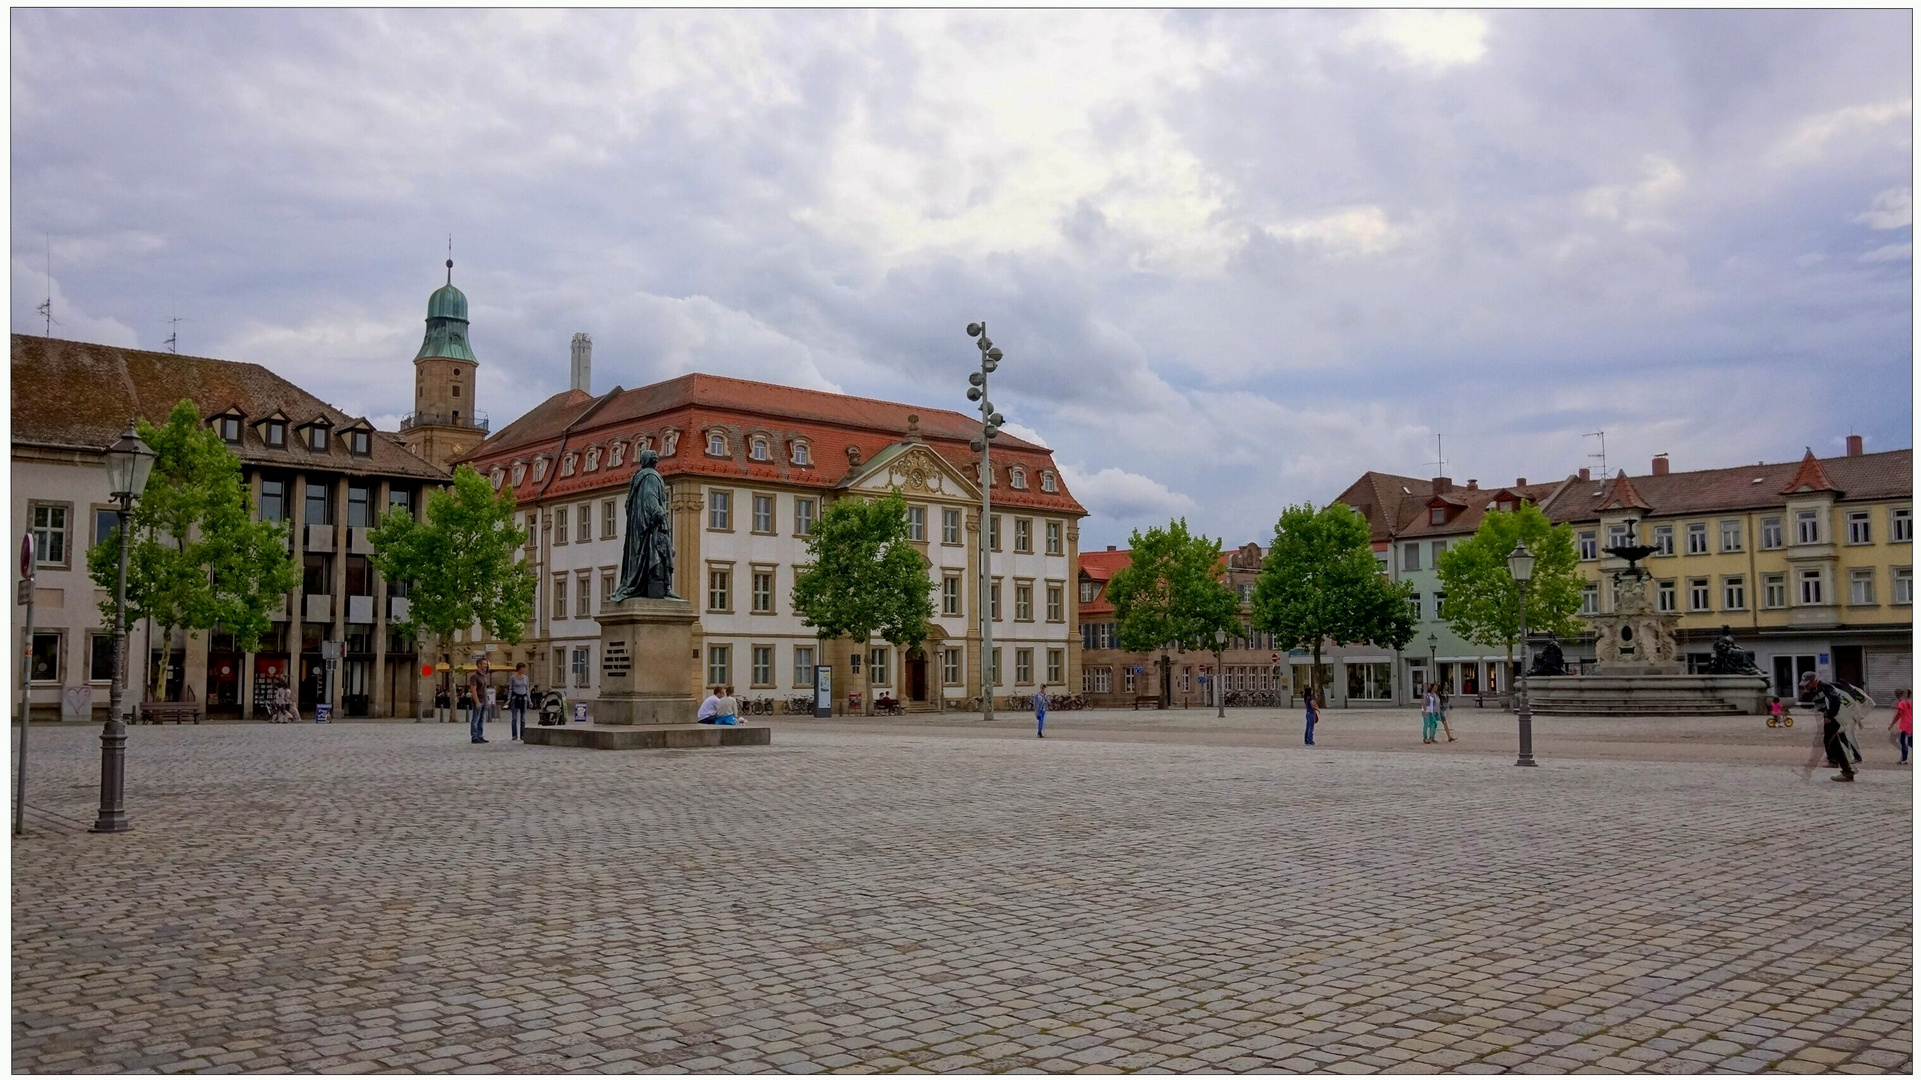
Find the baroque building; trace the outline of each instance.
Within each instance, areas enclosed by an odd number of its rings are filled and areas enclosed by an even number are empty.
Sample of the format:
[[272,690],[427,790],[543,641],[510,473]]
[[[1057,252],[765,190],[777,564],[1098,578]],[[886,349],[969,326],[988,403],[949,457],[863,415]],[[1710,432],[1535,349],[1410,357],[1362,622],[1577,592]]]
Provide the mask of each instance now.
[[[815,664],[832,668],[838,709],[872,672],[874,687],[913,709],[955,708],[981,693],[980,559],[988,551],[997,698],[1078,684],[1080,640],[1072,581],[1082,508],[1068,490],[1047,448],[1005,435],[993,445],[993,512],[982,533],[978,455],[968,448],[979,421],[956,412],[703,374],[596,395],[589,392],[583,338],[575,341],[573,384],[492,435],[464,460],[496,486],[514,491],[529,539],[525,557],[539,587],[535,621],[523,643],[487,643],[496,664],[527,661],[536,681],[590,700],[599,690],[599,611],[617,581],[625,526],[625,492],[640,450],[653,449],[670,492],[675,546],[675,591],[698,611],[689,690],[731,683],[743,698],[791,699],[810,692]],[[907,499],[911,536],[926,560],[936,613],[925,646],[903,652],[881,642],[818,639],[793,610],[789,598],[813,523],[835,499],[882,495],[895,488]]]
[[430,295],[422,345],[413,362],[416,370],[414,410],[402,419],[400,430],[409,452],[447,470],[455,460],[473,451],[488,433],[488,414],[477,410],[477,361],[469,341],[468,298],[451,283],[453,260],[447,259],[447,283]]

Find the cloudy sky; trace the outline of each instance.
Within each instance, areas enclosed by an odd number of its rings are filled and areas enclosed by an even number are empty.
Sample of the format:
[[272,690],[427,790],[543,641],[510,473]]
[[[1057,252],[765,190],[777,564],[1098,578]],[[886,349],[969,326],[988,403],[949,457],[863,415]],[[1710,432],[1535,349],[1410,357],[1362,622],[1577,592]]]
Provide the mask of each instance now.
[[176,317],[182,351],[263,364],[386,427],[411,406],[411,360],[451,232],[458,283],[470,297],[483,407],[499,425],[566,384],[570,335],[594,336],[596,390],[702,370],[957,408],[975,355],[962,327],[983,317],[1007,355],[994,397],[1014,430],[1046,441],[1092,514],[1082,544],[1125,543],[1128,529],[1178,516],[1232,543],[1266,539],[1283,503],[1328,500],[1367,468],[1430,476],[1437,432],[1456,480],[1549,479],[1590,463],[1604,429],[1609,466],[1644,473],[1658,451],[1686,469],[1838,452],[1849,430],[1877,449],[1912,443],[1912,25],[1908,12],[343,12],[13,11],[12,17],[12,328],[38,334],[49,259],[56,335],[158,348]]

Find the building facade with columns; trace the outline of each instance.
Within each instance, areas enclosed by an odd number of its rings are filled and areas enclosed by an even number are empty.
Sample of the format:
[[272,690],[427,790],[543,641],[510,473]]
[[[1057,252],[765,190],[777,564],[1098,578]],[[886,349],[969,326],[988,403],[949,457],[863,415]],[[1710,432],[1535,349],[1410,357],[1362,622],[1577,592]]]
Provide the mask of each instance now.
[[[876,694],[895,697],[912,710],[955,708],[982,693],[979,564],[983,554],[978,455],[968,448],[979,421],[956,412],[705,374],[691,374],[646,386],[591,394],[586,358],[576,341],[572,386],[496,432],[464,461],[515,495],[529,536],[526,560],[539,585],[535,623],[521,644],[491,643],[495,664],[528,662],[537,683],[591,701],[600,687],[598,613],[618,579],[625,528],[625,494],[641,450],[652,449],[670,491],[675,549],[675,591],[698,612],[688,690],[728,684],[743,698],[789,700],[810,692],[815,664],[832,667],[837,709],[872,676]],[[998,698],[1079,684],[1080,637],[1073,584],[1081,508],[1045,447],[1004,435],[993,444],[993,513],[986,526]],[[895,488],[907,499],[912,540],[925,558],[936,612],[924,647],[903,651],[878,641],[820,640],[792,608],[790,596],[813,523],[835,499],[884,495]]]
[[[344,642],[333,704],[345,715],[414,715],[419,664],[414,643],[389,631],[389,619],[404,616],[406,603],[373,570],[368,533],[388,507],[418,508],[425,491],[445,482],[446,471],[406,451],[399,438],[334,408],[260,365],[16,334],[12,338],[12,519],[15,535],[31,530],[37,539],[36,602],[30,689],[36,716],[56,714],[71,689],[92,693],[92,711],[105,715],[112,659],[112,631],[99,610],[106,595],[87,575],[86,552],[116,525],[105,472],[105,452],[132,417],[163,424],[178,401],[188,398],[240,459],[257,516],[289,525],[289,549],[302,580],[273,617],[272,629],[256,651],[244,652],[221,630],[178,631],[164,644],[143,623],[130,627],[128,700],[140,701],[144,669],[165,679],[166,696],[204,702],[211,716],[251,717],[264,712],[273,680],[293,677],[308,715],[322,692],[321,642]],[[15,635],[22,633],[22,608],[14,607]]]

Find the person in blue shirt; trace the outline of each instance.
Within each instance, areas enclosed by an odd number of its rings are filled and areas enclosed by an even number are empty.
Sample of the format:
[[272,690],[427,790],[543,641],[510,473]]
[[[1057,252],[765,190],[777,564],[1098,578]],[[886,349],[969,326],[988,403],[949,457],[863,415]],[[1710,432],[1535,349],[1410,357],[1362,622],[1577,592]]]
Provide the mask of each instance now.
[[1047,688],[1043,685],[1034,698],[1034,704],[1037,723],[1037,737],[1044,738],[1044,731],[1046,712],[1050,702],[1047,692]]
[[1314,746],[1314,732],[1318,717],[1314,687],[1310,684],[1304,688],[1303,694],[1305,705],[1305,745]]

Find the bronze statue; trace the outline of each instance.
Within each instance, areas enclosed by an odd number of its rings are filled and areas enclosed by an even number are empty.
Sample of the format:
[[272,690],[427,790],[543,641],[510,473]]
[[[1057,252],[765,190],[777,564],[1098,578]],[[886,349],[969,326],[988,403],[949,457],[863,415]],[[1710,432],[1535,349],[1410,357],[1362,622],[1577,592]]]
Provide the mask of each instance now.
[[1530,678],[1537,677],[1564,676],[1568,673],[1564,656],[1557,639],[1551,638],[1535,655],[1533,663],[1527,673]]
[[641,451],[630,484],[626,502],[626,524],[620,578],[609,600],[617,602],[636,597],[680,599],[672,589],[673,567],[672,523],[665,483],[655,467],[659,457],[652,449]]
[[1720,636],[1714,641],[1712,657],[1708,670],[1708,674],[1761,674],[1760,669],[1755,665],[1753,653],[1736,645],[1729,625],[1723,624]]

